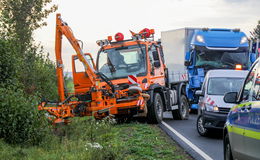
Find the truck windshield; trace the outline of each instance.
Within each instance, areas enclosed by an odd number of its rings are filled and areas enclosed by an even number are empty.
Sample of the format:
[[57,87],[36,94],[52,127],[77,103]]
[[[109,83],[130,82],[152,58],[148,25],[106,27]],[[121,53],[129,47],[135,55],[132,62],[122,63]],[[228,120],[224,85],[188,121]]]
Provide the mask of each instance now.
[[238,92],[239,90],[242,86],[244,79],[245,78],[231,78],[213,77],[215,78],[210,78],[208,84],[208,90],[207,88],[208,95],[223,95],[228,92]]
[[227,51],[221,51],[211,50],[201,51],[197,50],[196,53],[196,61],[195,66],[198,67],[202,67],[206,69],[234,69],[236,65],[237,64],[241,64],[243,68],[244,69],[248,69],[248,65],[249,61],[248,59],[249,57],[247,52],[243,52]]
[[99,54],[98,59],[98,70],[104,74],[110,79],[114,79],[125,78],[129,75],[142,76],[146,75],[146,64],[145,45],[133,45],[131,46],[126,46],[118,48],[115,48],[104,50]]

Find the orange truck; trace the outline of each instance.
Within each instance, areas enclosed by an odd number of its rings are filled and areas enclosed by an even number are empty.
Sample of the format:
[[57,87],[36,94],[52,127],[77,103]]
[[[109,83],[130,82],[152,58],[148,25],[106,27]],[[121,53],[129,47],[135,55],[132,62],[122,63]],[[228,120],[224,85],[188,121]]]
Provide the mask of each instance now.
[[[188,109],[188,102],[184,91],[178,91],[180,88],[171,87],[167,80],[167,71],[163,54],[161,43],[154,40],[154,30],[145,28],[138,33],[131,32],[132,36],[131,39],[124,39],[123,33],[117,33],[114,37],[114,41],[112,36],[108,36],[107,39],[96,41],[100,48],[97,55],[97,60],[95,64],[91,54],[82,52],[79,42],[74,36],[72,31],[66,23],[62,21],[60,14],[57,14],[56,27],[56,42],[55,47],[56,55],[58,87],[58,91],[60,98],[60,102],[55,103],[51,103],[47,101],[42,101],[37,108],[40,110],[46,110],[52,116],[51,120],[55,123],[63,122],[68,123],[70,117],[81,116],[89,116],[93,115],[95,118],[99,119],[112,115],[116,118],[120,118],[136,116],[141,116],[146,117],[148,123],[161,123],[164,111],[172,111],[173,115],[175,119],[187,119],[189,114]],[[65,94],[64,83],[61,44],[61,40],[63,35],[67,38],[75,50],[77,54],[72,56],[72,67],[74,87],[74,93],[70,94]],[[85,69],[83,72],[77,69],[81,63]],[[177,93],[182,93],[182,95],[177,95]]]

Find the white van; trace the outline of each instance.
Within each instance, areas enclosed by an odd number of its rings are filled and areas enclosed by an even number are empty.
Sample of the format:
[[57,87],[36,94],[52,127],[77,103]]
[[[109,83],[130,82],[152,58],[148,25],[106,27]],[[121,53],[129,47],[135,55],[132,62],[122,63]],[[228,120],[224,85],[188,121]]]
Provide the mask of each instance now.
[[225,103],[223,99],[225,93],[230,92],[238,92],[241,88],[248,71],[236,70],[209,70],[206,75],[204,82],[202,86],[202,90],[198,90],[195,94],[200,97],[199,99],[199,103],[197,123],[197,130],[200,135],[205,136],[208,134],[211,129],[223,129],[230,108],[235,104]]

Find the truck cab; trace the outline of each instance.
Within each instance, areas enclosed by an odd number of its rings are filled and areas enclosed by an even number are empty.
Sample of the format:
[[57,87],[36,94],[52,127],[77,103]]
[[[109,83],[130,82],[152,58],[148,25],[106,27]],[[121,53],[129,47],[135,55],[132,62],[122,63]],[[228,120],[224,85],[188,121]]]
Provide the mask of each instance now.
[[[125,40],[119,37],[123,37],[121,33],[118,33],[115,37],[115,41],[110,43],[106,45],[101,45],[100,51],[98,52],[97,59],[97,70],[102,73],[110,79],[113,84],[121,87],[129,85],[134,86],[140,86],[143,92],[147,92],[148,94],[149,90],[159,89],[158,93],[149,94],[151,99],[149,101],[148,108],[142,111],[137,108],[131,111],[135,114],[146,114],[148,122],[153,123],[159,123],[162,119],[163,113],[165,106],[166,99],[160,94],[161,90],[161,86],[165,86],[165,82],[164,79],[165,75],[164,70],[165,66],[162,57],[160,56],[161,46],[157,42],[152,39],[148,40],[151,37],[147,37],[147,40],[139,39],[134,40],[136,38]],[[129,112],[126,106],[126,110],[121,110],[121,112]],[[156,102],[156,106],[152,105]],[[153,97],[156,96],[156,99]]]

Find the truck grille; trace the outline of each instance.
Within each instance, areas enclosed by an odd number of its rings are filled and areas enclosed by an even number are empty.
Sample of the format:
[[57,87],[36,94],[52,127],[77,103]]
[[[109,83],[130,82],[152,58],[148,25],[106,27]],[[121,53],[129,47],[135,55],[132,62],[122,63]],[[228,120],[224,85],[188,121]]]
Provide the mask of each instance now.
[[229,113],[230,109],[230,108],[219,107],[219,112],[224,113]]

